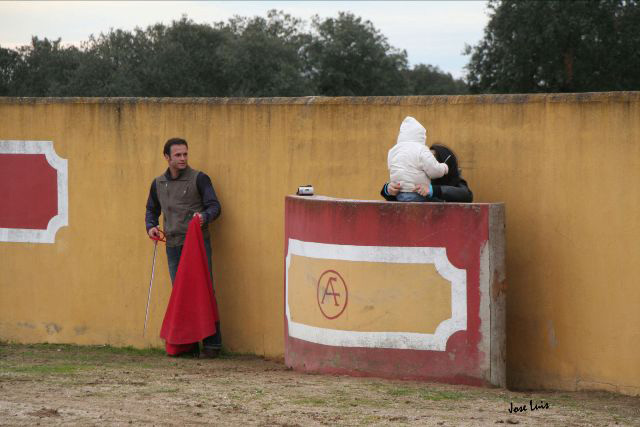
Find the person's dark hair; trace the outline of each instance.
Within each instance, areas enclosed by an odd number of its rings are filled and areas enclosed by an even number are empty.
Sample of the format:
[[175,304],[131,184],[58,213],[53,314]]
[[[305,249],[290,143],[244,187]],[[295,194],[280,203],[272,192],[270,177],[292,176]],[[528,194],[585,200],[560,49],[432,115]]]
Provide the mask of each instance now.
[[175,145],[183,145],[187,147],[188,149],[188,146],[187,141],[181,138],[172,138],[168,140],[167,141],[164,146],[163,153],[168,156],[170,156],[171,151],[171,147]]
[[438,162],[442,163],[446,162],[450,171],[446,175],[440,178],[432,180],[431,183],[435,185],[442,185],[457,186],[460,181],[460,176],[456,154],[447,147],[438,143],[436,143],[431,146],[431,150],[435,151],[435,157]]

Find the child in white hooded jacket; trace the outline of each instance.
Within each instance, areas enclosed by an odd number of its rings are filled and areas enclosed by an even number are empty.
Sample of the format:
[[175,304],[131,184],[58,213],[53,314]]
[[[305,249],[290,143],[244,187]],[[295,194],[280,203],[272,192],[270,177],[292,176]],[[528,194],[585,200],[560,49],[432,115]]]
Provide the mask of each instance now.
[[416,185],[420,184],[429,188],[431,180],[442,177],[448,173],[448,167],[446,163],[439,163],[426,145],[426,130],[415,118],[408,116],[401,123],[396,145],[388,151],[388,166],[390,174],[390,182],[401,182],[401,188],[396,200],[406,202],[415,201],[419,202],[428,201],[427,197],[422,196],[415,191]]

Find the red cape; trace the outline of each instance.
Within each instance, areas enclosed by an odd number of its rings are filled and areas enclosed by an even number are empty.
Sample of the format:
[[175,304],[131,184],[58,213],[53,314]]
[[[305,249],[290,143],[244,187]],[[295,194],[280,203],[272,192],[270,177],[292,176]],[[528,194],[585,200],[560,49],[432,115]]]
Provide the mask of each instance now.
[[213,290],[199,217],[196,217],[190,221],[171,295],[167,308],[160,333],[160,337],[166,340],[166,352],[171,355],[176,355],[193,349],[193,343],[197,343],[204,338],[214,335],[216,331],[215,323],[218,319],[217,307]]

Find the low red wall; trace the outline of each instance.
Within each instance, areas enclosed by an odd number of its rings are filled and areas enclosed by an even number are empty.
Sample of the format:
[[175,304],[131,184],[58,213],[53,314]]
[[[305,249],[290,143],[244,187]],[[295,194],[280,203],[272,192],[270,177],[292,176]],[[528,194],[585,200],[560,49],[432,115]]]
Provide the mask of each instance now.
[[285,204],[285,364],[300,371],[410,379],[420,379],[479,385],[505,385],[504,274],[504,207],[500,204],[453,204],[376,202],[315,197],[288,196]]

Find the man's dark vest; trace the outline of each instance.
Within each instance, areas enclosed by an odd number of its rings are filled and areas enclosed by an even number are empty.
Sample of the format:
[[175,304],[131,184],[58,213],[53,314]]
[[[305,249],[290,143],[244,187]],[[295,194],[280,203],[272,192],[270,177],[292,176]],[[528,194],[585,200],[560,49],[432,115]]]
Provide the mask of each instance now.
[[[198,191],[196,182],[199,171],[188,167],[175,179],[168,179],[164,174],[156,178],[156,190],[162,213],[167,241],[167,246],[172,247],[183,245],[188,227],[190,221],[195,213],[204,211],[204,206],[202,202],[202,198]],[[208,227],[206,225],[202,228],[204,239],[209,238]]]

